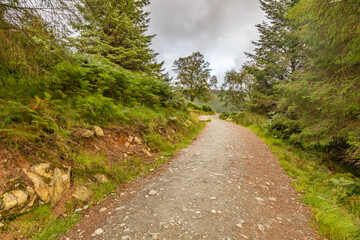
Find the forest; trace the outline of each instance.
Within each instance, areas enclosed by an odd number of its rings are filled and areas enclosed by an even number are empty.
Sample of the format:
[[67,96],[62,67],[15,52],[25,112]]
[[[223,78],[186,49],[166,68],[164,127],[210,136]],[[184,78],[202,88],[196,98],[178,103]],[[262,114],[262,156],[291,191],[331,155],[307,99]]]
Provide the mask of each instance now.
[[277,1],[266,0],[260,2],[268,20],[256,26],[260,34],[260,40],[253,42],[255,49],[254,53],[247,53],[249,61],[238,71],[229,71],[226,75],[223,87],[223,98],[225,102],[234,103],[250,112],[266,115],[270,120],[267,127],[271,134],[306,149],[328,152],[333,160],[355,166],[360,168],[360,94],[359,90],[360,78],[360,54],[359,2],[350,0],[340,1],[323,1],[317,0],[307,1],[289,0]]

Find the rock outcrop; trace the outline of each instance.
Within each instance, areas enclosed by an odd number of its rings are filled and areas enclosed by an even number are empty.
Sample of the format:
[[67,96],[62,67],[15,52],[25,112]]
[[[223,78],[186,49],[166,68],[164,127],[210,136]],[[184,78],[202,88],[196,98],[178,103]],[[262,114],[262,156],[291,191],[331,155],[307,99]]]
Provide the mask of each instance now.
[[25,174],[32,182],[33,186],[28,186],[24,189],[19,189],[6,192],[0,195],[0,220],[5,219],[12,215],[26,212],[32,208],[38,199],[45,203],[51,203],[53,206],[57,204],[65,192],[69,189],[71,184],[70,179],[71,169],[69,166],[66,171],[55,167],[54,171],[50,168],[50,164],[44,163],[32,166],[29,171],[27,168],[22,169]]
[[98,126],[94,126],[94,130],[97,137],[104,137],[105,136],[102,128]]

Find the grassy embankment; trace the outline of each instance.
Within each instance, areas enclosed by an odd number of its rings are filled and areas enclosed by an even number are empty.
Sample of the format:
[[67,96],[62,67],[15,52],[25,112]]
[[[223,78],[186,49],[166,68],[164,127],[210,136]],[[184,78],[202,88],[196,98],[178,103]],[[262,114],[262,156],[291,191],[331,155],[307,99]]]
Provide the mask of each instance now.
[[[197,115],[192,114],[186,101],[180,96],[173,92],[169,86],[161,80],[128,71],[97,58],[81,58],[69,62],[64,61],[57,64],[46,74],[36,77],[26,77],[12,73],[2,76],[0,95],[0,144],[1,164],[7,167],[1,172],[3,180],[0,191],[6,191],[23,188],[29,184],[24,175],[20,176],[21,168],[44,162],[49,163],[54,167],[72,166],[72,185],[85,185],[93,191],[92,201],[85,203],[81,203],[69,198],[60,211],[54,212],[50,205],[40,205],[31,212],[5,220],[4,225],[0,230],[0,238],[52,239],[68,229],[81,218],[81,214],[74,213],[74,209],[82,206],[95,204],[118,188],[119,184],[131,181],[164,163],[179,149],[189,144],[196,134],[205,126],[197,121]],[[126,140],[128,136],[138,136],[143,141],[143,145],[137,145],[138,149],[124,150],[118,154],[110,152],[112,146],[121,148],[125,144],[119,140]],[[106,136],[102,138],[95,137],[86,138],[81,135],[86,130],[92,130],[95,125],[102,127]],[[111,182],[101,184],[92,181],[94,174],[104,174]],[[141,148],[151,149],[152,157],[147,157]]]
[[[156,155],[153,160],[144,159],[140,156],[133,156],[114,164],[112,160],[106,157],[105,153],[94,154],[85,146],[68,153],[71,157],[71,164],[73,168],[73,178],[74,184],[86,184],[91,175],[98,173],[105,174],[111,181],[107,183],[93,183],[87,186],[94,192],[91,201],[87,203],[82,203],[72,199],[68,199],[60,216],[53,212],[53,208],[49,205],[40,205],[30,212],[6,221],[3,230],[4,236],[11,237],[24,237],[27,239],[54,239],[60,234],[66,232],[74,224],[81,219],[82,214],[74,212],[75,209],[80,207],[85,204],[91,206],[98,203],[111,193],[115,192],[118,187],[123,183],[131,182],[141,176],[149,174],[149,169],[155,169],[163,164],[167,163],[172,156],[180,149],[188,145],[203,128],[205,124],[199,123],[196,119],[197,115],[193,114],[178,120],[174,116],[170,119],[171,124],[166,126],[177,132],[169,138],[165,137],[153,130],[143,131],[143,139]],[[166,117],[161,113],[156,113],[142,108],[142,111],[133,112],[137,117],[133,116],[131,120],[137,120],[143,123],[147,120],[153,119],[148,126],[152,125],[155,129],[159,127],[161,122],[166,121]],[[132,125],[130,129],[134,130],[139,129],[139,126]],[[184,124],[185,119],[191,119],[192,123]],[[121,125],[122,130],[130,127],[127,125]]]
[[281,165],[287,173],[293,180],[293,187],[299,192],[303,194],[301,200],[310,207],[316,220],[318,228],[323,236],[329,239],[336,239],[340,240],[349,239],[360,239],[360,181],[358,177],[360,175],[360,171],[337,165],[327,160],[325,154],[307,152],[292,145],[269,134],[266,127],[268,120],[263,116],[251,113],[240,113],[236,114],[223,114],[222,118],[231,118],[237,123],[249,128],[259,136],[270,147],[272,151],[279,159]]

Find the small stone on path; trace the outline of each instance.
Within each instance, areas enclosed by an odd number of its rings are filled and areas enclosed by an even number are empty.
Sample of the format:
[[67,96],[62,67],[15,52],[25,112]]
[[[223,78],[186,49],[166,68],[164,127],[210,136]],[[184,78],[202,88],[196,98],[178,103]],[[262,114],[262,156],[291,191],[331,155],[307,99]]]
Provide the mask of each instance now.
[[100,228],[96,230],[95,230],[94,234],[97,235],[99,235],[103,233],[105,231],[101,228]]
[[100,209],[99,212],[100,213],[106,211],[107,209],[108,208],[104,207]]
[[259,230],[264,231],[265,229],[265,227],[263,225],[259,224],[258,225]]
[[74,210],[76,211],[74,212],[80,212],[84,209],[80,208],[78,208]]
[[125,206],[121,206],[119,207],[114,209],[117,211],[121,211],[119,210],[125,209]]
[[147,194],[151,196],[158,194],[156,193],[159,193],[155,190],[149,190],[151,191]]

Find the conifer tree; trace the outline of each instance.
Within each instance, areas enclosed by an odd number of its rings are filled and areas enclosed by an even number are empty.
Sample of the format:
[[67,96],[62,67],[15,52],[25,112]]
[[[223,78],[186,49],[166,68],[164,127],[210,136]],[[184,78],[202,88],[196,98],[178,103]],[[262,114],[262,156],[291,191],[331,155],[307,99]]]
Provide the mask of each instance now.
[[256,90],[265,95],[272,95],[274,92],[273,88],[276,83],[283,80],[288,80],[291,74],[303,65],[303,58],[297,37],[292,34],[293,30],[293,27],[286,16],[286,12],[294,6],[298,0],[260,0],[261,8],[266,14],[266,16],[269,21],[256,25],[260,34],[260,40],[252,42],[256,47],[254,53],[247,53],[247,56],[251,59],[251,64],[246,66],[248,72],[252,74],[256,80]]
[[150,48],[151,41],[155,35],[146,35],[149,21],[148,14],[143,8],[149,4],[149,0],[124,0],[120,1],[114,0],[82,0],[82,4],[77,5],[84,19],[84,23],[76,26],[81,31],[81,36],[78,45],[81,51],[91,54],[99,54],[108,59],[112,62],[128,70],[143,72],[152,75],[160,74],[162,63],[157,63],[155,59],[157,54]]

